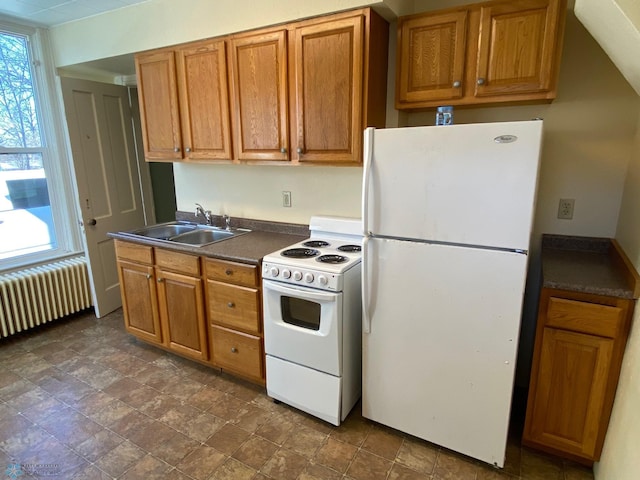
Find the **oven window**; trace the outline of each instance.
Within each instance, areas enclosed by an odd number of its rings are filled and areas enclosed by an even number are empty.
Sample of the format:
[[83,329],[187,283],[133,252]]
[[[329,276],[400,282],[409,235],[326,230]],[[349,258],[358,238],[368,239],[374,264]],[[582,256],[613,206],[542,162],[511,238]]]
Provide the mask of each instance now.
[[318,331],[320,327],[321,305],[318,303],[294,297],[281,296],[281,306],[283,322],[311,330]]

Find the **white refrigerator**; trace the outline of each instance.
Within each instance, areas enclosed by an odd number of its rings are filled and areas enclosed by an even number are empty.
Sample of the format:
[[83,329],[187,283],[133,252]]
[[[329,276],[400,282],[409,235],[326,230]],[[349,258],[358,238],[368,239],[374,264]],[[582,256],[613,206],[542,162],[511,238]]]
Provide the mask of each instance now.
[[367,418],[501,468],[504,464],[531,230],[535,204],[543,121],[533,121],[365,130],[365,162],[363,176],[363,415]]

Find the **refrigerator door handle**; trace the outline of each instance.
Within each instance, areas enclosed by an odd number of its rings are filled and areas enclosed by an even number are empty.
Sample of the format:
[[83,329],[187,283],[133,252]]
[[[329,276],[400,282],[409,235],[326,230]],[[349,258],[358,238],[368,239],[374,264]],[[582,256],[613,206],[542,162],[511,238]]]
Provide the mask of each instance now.
[[369,307],[369,286],[371,282],[368,265],[369,255],[367,254],[369,246],[369,236],[365,235],[363,239],[363,250],[362,273],[362,321],[363,323],[362,327],[363,333],[368,334],[371,332],[371,321]]
[[363,185],[362,210],[363,228],[365,237],[369,234],[368,221],[369,199],[369,188],[372,165],[373,157],[372,158],[373,148],[373,139],[375,128],[369,127],[364,130],[363,155],[363,159],[364,163],[363,168]]

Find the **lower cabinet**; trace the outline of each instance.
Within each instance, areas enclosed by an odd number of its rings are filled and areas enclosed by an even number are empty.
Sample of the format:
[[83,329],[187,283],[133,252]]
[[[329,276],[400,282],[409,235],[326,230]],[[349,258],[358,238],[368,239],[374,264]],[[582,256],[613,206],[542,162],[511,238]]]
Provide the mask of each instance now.
[[170,349],[185,356],[205,361],[209,359],[207,341],[206,322],[204,306],[204,286],[200,271],[200,257],[156,248],[156,276],[158,287],[158,300],[163,336],[163,344]]
[[205,263],[207,286],[210,341],[213,359],[213,363],[225,369],[259,383],[265,383],[264,349],[263,345],[260,292],[257,266],[206,258]]
[[265,383],[264,352],[262,334],[261,308],[258,266],[206,258],[162,248],[116,240],[116,250],[126,330],[140,339],[169,350],[177,354],[203,362],[261,384]]
[[523,444],[590,465],[599,459],[611,412],[635,301],[619,298],[544,288],[541,296],[525,425],[523,436]]

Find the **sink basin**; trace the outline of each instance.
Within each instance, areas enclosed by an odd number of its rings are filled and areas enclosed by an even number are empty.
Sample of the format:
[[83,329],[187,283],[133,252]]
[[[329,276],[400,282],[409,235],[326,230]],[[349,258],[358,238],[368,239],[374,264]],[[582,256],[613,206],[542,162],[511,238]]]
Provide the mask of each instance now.
[[193,231],[197,228],[197,225],[193,224],[171,223],[173,224],[163,224],[146,227],[135,231],[129,232],[134,235],[139,235],[156,239],[167,240],[178,235]]
[[204,245],[226,239],[236,235],[233,231],[209,229],[203,228],[197,228],[196,230],[181,234],[171,238],[170,241],[178,243],[182,243],[192,245]]
[[181,222],[170,222],[146,227],[124,233],[133,236],[139,236],[167,242],[195,246],[202,246],[228,239],[242,234],[250,232],[250,230],[242,229],[235,229],[227,230],[212,226],[193,223]]

